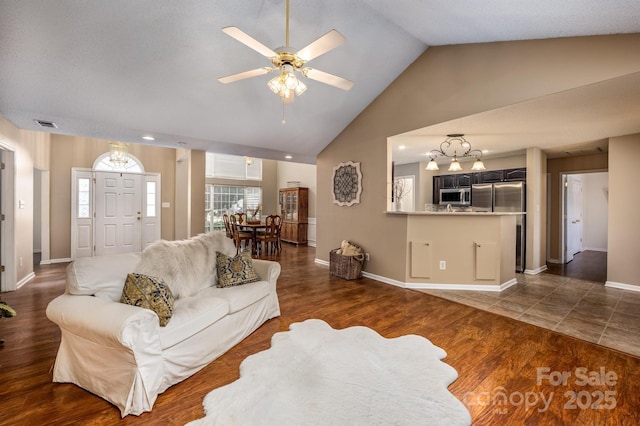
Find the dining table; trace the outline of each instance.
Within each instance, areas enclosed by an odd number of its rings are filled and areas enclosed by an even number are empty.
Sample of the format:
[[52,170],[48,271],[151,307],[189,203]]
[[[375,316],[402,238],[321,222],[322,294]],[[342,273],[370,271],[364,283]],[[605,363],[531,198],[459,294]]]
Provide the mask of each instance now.
[[243,230],[252,232],[252,254],[257,256],[257,236],[258,230],[262,229],[266,229],[266,224],[263,222],[257,222],[249,221],[237,225]]

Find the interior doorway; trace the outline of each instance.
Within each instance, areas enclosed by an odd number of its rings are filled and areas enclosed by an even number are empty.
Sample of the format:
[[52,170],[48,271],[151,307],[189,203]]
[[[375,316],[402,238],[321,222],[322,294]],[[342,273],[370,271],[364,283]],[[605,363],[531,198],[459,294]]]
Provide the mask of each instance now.
[[[608,218],[608,173],[599,171],[587,173],[566,173],[561,175],[562,190],[561,251],[561,265],[555,273],[562,273],[568,263],[580,256],[580,261],[571,266],[571,274],[586,277],[591,275],[593,280],[600,281],[602,273],[606,277],[606,265]],[[589,273],[594,267],[598,268],[598,273]]]

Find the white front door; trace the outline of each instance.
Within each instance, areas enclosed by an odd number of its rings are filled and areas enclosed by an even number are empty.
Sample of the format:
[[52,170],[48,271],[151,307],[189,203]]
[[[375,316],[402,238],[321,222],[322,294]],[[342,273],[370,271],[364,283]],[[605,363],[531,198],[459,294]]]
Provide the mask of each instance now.
[[95,195],[95,256],[102,255],[133,252],[139,252],[142,248],[141,240],[142,208],[142,187],[143,175],[115,172],[106,172],[98,171],[94,173],[96,178]]

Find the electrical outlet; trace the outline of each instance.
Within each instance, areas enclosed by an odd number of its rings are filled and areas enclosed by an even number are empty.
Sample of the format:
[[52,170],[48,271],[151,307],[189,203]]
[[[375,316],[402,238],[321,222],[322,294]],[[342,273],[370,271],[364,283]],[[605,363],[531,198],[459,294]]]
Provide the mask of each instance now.
[[19,266],[22,267],[23,265],[23,259],[21,256],[19,259]]
[[365,259],[366,261],[370,261],[370,255],[369,253],[365,253]]
[[442,260],[439,262],[439,266],[440,270],[446,270],[446,261]]

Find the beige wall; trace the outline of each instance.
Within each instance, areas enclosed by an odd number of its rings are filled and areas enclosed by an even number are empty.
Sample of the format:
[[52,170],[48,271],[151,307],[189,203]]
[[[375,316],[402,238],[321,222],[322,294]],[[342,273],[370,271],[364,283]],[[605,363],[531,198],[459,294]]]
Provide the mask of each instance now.
[[[317,258],[328,261],[329,250],[338,246],[342,239],[352,239],[372,254],[366,268],[368,272],[402,281],[405,277],[406,253],[406,228],[402,219],[385,214],[389,199],[391,158],[388,154],[387,138],[400,133],[570,89],[640,71],[640,57],[637,53],[640,34],[492,43],[434,47],[429,48],[320,153],[317,160],[317,211],[318,223]],[[332,203],[330,182],[333,167],[344,161],[360,162],[363,175],[363,191],[360,204],[349,207],[340,207]],[[544,233],[547,229],[538,229],[537,233]],[[530,265],[533,269],[543,265]]]
[[[51,260],[68,259],[71,255],[70,249],[71,205],[71,168],[75,167],[91,169],[97,157],[109,150],[108,141],[104,140],[72,136],[52,134],[51,139],[51,250]],[[162,208],[161,238],[169,240],[174,240],[175,194],[176,156],[175,149],[138,144],[129,144],[129,152],[142,161],[146,172],[162,174],[161,191],[161,202],[170,202],[171,208]]]
[[640,221],[637,216],[640,208],[640,193],[637,189],[637,184],[640,180],[640,167],[636,164],[640,156],[640,133],[630,136],[610,138],[609,143],[609,225],[608,230],[607,283],[617,283],[635,286],[640,286]]

